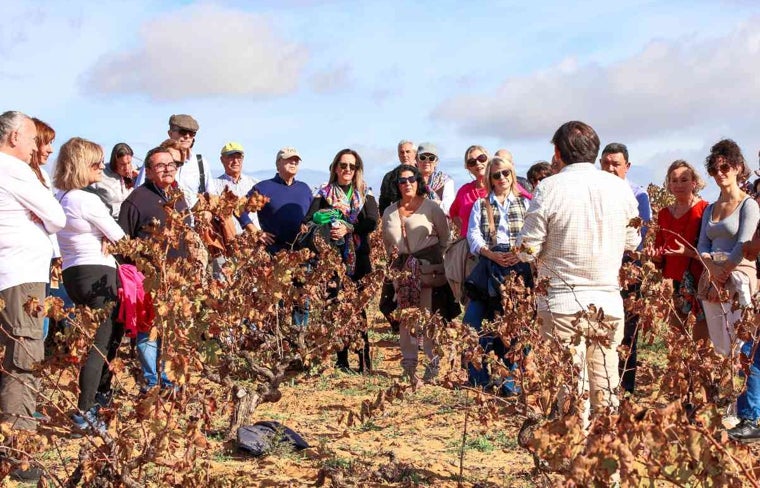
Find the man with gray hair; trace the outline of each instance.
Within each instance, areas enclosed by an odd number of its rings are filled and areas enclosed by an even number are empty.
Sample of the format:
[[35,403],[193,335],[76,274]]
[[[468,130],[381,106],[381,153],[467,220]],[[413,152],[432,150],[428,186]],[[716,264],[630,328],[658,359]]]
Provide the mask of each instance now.
[[[64,211],[51,192],[40,183],[30,165],[31,158],[37,147],[37,135],[34,121],[22,112],[9,111],[0,115],[0,186],[0,298],[6,304],[0,312],[0,344],[6,346],[0,378],[0,408],[3,422],[9,423],[13,429],[35,431],[37,426],[35,417],[38,382],[33,373],[38,363],[44,357],[43,316],[39,308],[44,300],[46,284],[49,280],[50,262],[54,254],[50,236],[63,228],[67,222]],[[26,480],[40,479],[40,468],[32,467],[24,470],[20,468],[10,473],[13,478]],[[25,305],[30,299],[38,302],[29,309],[34,313],[25,312]]]
[[[386,173],[381,184],[380,195],[378,204],[381,217],[385,209],[393,203],[399,200],[400,198],[396,182],[392,181],[392,176],[396,168],[393,168],[390,172]],[[401,140],[397,146],[398,157],[400,164],[406,164],[416,166],[417,147],[414,142],[407,140]]]

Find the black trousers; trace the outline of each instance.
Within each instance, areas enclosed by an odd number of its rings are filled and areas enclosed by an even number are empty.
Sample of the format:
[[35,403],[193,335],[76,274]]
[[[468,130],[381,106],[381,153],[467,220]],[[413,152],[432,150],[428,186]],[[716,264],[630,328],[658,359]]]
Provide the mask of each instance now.
[[65,289],[76,305],[85,305],[93,309],[103,309],[109,302],[114,304],[112,311],[99,326],[96,332],[93,346],[88,353],[87,358],[80,371],[79,385],[80,391],[78,405],[79,411],[86,411],[94,406],[96,393],[109,393],[112,375],[109,369],[109,364],[115,357],[124,332],[123,324],[117,322],[118,310],[118,274],[116,268],[100,265],[82,265],[68,268],[62,272]]

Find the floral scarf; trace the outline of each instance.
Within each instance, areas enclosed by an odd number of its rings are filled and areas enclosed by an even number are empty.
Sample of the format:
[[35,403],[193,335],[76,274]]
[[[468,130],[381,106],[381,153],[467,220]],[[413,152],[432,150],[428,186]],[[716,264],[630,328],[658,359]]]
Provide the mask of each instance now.
[[428,198],[435,201],[440,202],[442,198],[443,188],[447,182],[451,179],[448,175],[440,171],[434,171],[428,179],[426,187]]
[[[366,200],[366,189],[364,192],[358,191],[352,184],[347,191],[343,190],[340,186],[334,183],[329,183],[321,188],[316,194],[321,197],[334,209],[338,210],[342,215],[342,219],[353,225],[357,223],[359,215]],[[356,250],[361,243],[361,239],[359,235],[353,232],[350,232],[345,235],[345,244],[342,250],[342,258],[346,266],[346,274],[350,276],[354,276],[356,261]]]

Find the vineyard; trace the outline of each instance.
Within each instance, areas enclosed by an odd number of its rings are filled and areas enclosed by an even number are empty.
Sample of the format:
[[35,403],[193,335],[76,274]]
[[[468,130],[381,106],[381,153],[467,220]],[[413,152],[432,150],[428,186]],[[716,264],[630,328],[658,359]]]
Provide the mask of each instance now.
[[[399,318],[436,343],[442,369],[436,383],[415,388],[400,379],[398,341],[376,309],[387,265],[377,234],[373,245],[375,270],[358,287],[345,277],[338,255],[320,243],[320,260],[313,261],[308,250],[269,256],[255,233],[238,238],[221,283],[205,276],[205,254],[181,215],[169,213],[166,226],[149,241],[121,242],[114,251],[133,260],[146,276],[146,286],[153,294],[157,318],[151,335],[162,337],[164,370],[177,387],[138,395],[139,364],[125,353],[111,364],[116,389],[112,405],[101,411],[109,421],[109,432],[73,439],[69,415],[76,406],[78,369],[92,342],[100,316],[88,310],[78,310],[69,328],[57,334],[54,351],[41,367],[40,412],[48,417],[36,434],[12,439],[16,456],[48,469],[42,486],[334,486],[605,486],[619,479],[622,486],[759,486],[758,450],[728,440],[722,422],[727,407],[743,388],[738,358],[721,358],[708,344],[696,343],[690,337],[691,323],[675,324],[671,286],[644,254],[641,268],[627,265],[621,273],[623,284],[641,283],[641,298],[628,298],[626,308],[640,315],[640,363],[636,394],[623,397],[618,412],[596,412],[586,433],[580,415],[584,398],[573,390],[565,390],[562,404],[557,401],[564,384],[575,384],[578,373],[561,344],[541,340],[533,308],[533,291],[509,281],[503,293],[505,316],[484,329],[514,343],[510,358],[522,366],[512,373],[523,393],[509,399],[467,387],[463,362],[482,363],[477,334],[458,320],[447,323],[418,311],[404,311]],[[300,433],[311,447],[294,453],[287,444],[273,444],[266,455],[256,459],[235,450],[236,429],[259,420],[276,420]],[[359,331],[369,325],[372,344],[372,372],[359,375],[334,370],[334,352],[359,339]],[[247,205],[249,211],[262,202],[239,201],[228,193],[195,208],[223,217]],[[749,308],[737,326],[742,339],[757,337],[758,309]],[[166,261],[167,250],[182,243],[191,249],[189,260]],[[294,325],[290,319],[294,308],[309,306],[308,326]],[[493,356],[485,358],[494,377],[505,377],[509,373]],[[66,313],[54,299],[45,303],[48,314],[60,318]],[[654,186],[649,190],[655,213],[666,197]],[[604,324],[604,311],[589,310],[589,319]],[[358,310],[368,310],[368,324],[362,323]],[[29,303],[31,310],[43,312],[43,304]]]

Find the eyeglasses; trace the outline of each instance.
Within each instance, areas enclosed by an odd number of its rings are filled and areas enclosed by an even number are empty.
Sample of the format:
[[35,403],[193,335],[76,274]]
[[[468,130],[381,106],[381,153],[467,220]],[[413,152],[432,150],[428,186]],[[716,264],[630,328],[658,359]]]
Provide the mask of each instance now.
[[719,172],[725,174],[727,174],[732,168],[732,167],[729,163],[725,163],[725,162],[718,165],[708,168],[708,173],[710,176],[714,176]]
[[479,163],[485,163],[488,159],[488,158],[485,154],[481,154],[476,158],[471,158],[467,160],[467,166],[469,167],[473,167],[477,165]]
[[156,171],[172,170],[176,170],[177,166],[177,162],[173,161],[169,163],[160,163],[152,165],[152,169]]
[[357,169],[357,165],[349,163],[343,162],[339,162],[338,165],[340,169],[344,170],[351,169],[349,170],[354,171]]
[[174,166],[178,168],[182,166],[184,163],[184,161],[174,160],[173,159]]
[[406,177],[399,177],[397,180],[397,185],[401,186],[402,185],[407,184],[411,184],[410,185],[416,182],[417,178],[414,176],[410,176]]
[[98,168],[102,165],[104,165],[104,161],[102,158],[100,161],[91,163],[90,166],[92,169]]
[[505,178],[510,176],[512,175],[512,171],[508,169],[505,169],[505,170],[494,172],[490,174],[491,178],[495,180],[499,180],[503,177]]
[[437,156],[430,154],[421,154],[423,155],[418,155],[418,159],[422,162],[427,162],[425,161],[434,162],[438,159]]
[[184,137],[189,135],[190,137],[195,138],[196,134],[196,131],[193,131],[179,128],[175,128],[174,131],[180,134],[180,136]]

